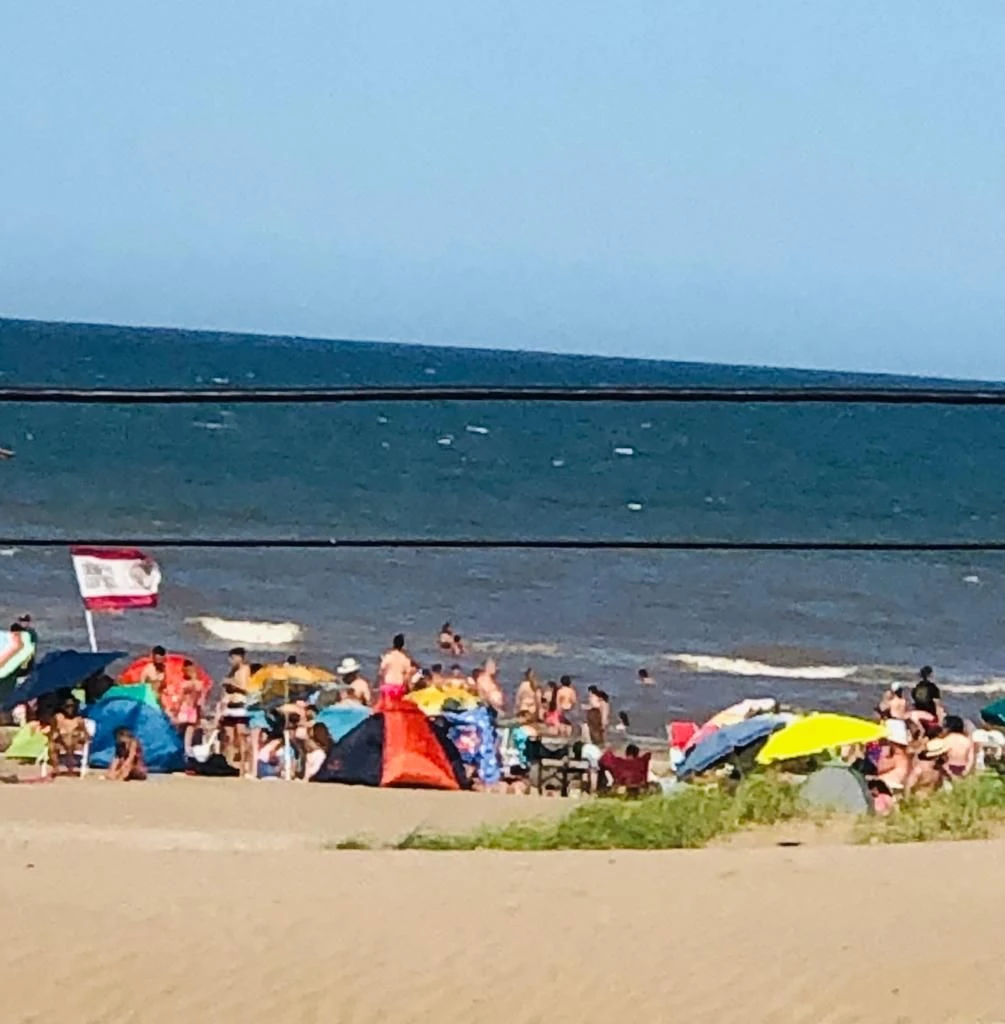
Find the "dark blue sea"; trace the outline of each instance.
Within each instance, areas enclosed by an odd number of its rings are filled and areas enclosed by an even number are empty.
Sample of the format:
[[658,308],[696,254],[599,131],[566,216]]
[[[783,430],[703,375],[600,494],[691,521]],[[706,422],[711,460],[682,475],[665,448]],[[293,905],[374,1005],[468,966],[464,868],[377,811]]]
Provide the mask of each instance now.
[[[0,465],[0,536],[15,537],[384,537],[999,540],[1005,538],[1005,412],[995,408],[939,407],[420,403],[338,406],[0,406],[0,444],[16,450],[16,458]],[[995,555],[755,553],[676,553],[153,550],[166,577],[159,610],[98,619],[101,643],[139,650],[157,642],[193,651],[218,671],[228,642],[195,620],[298,623],[305,633],[291,651],[328,666],[349,652],[372,664],[393,633],[404,630],[420,660],[432,661],[438,626],[448,618],[472,645],[471,661],[493,654],[511,687],[529,665],[545,680],[565,672],[605,687],[649,731],[669,717],[703,714],[743,696],[771,694],[798,706],[867,711],[888,678],[911,678],[922,663],[933,664],[951,702],[969,714],[1005,687],[1005,557]],[[739,367],[0,320],[0,385],[144,386],[613,385],[918,385],[916,380]],[[65,547],[28,551],[14,543],[0,551],[0,614],[34,613],[45,644],[83,646],[87,639]],[[644,665],[658,682],[648,691],[633,682]]]

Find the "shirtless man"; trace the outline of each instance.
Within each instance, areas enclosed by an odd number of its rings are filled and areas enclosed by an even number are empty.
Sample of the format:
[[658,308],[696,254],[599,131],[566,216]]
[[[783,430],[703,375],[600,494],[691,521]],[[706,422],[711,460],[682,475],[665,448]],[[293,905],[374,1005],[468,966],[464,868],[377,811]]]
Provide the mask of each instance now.
[[343,659],[337,669],[337,674],[342,683],[355,698],[358,703],[367,706],[371,703],[372,696],[370,684],[362,675],[362,668],[357,659],[350,656]]
[[528,669],[518,687],[515,697],[515,709],[518,717],[524,722],[536,722],[541,720],[541,697],[540,688],[535,675],[532,669]]
[[570,676],[565,675],[560,678],[560,684],[556,694],[558,711],[566,717],[578,705],[578,696]]
[[487,707],[501,713],[505,706],[505,700],[501,688],[494,677],[486,667],[475,669],[474,678],[478,699]]
[[150,661],[142,671],[139,682],[150,685],[159,701],[161,700],[162,692],[166,682],[166,649],[161,646],[154,646],[151,651]]
[[403,698],[407,692],[413,673],[413,661],[405,649],[405,636],[399,633],[393,639],[391,648],[382,656],[379,669],[379,682],[381,695],[393,700]]
[[875,778],[886,786],[890,793],[896,794],[904,790],[911,770],[911,759],[908,749],[910,741],[910,735],[907,723],[901,720],[889,720],[886,724],[886,737],[875,760],[876,773]]
[[945,749],[945,766],[951,778],[960,778],[968,776],[973,772],[976,762],[976,748],[971,738],[966,734],[963,720],[955,715],[948,715],[945,720],[945,734],[942,739]]
[[904,693],[904,684],[898,681],[893,681],[882,696],[877,709],[882,718],[887,719],[906,720],[909,716],[909,708],[907,699]]

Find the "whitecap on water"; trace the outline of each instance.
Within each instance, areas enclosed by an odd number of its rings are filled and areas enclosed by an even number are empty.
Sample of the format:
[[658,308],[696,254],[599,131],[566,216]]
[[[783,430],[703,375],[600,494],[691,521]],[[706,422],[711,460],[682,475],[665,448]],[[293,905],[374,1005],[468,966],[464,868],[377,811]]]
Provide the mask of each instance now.
[[635,452],[634,448],[625,446],[626,447],[617,447],[613,450],[615,454],[621,456],[633,456]]
[[424,369],[424,374],[431,376],[436,375],[437,371],[436,368],[428,367]]
[[627,507],[630,511],[636,512],[643,510],[643,504],[636,502],[628,502]]
[[485,427],[477,425],[467,425],[465,429],[469,433],[481,435],[485,435],[489,434],[489,429]]
[[437,444],[441,446],[447,447],[453,445],[453,436],[449,435],[438,438]]
[[377,422],[383,425],[388,423],[389,421],[386,416],[381,415],[377,417]]
[[389,450],[390,448],[390,443],[386,441],[382,441],[384,442],[381,442],[381,448]]
[[564,459],[560,458],[553,458],[551,461],[551,465],[555,468],[562,468],[566,464]]
[[0,557],[13,557],[18,553],[18,549],[14,547],[0,549]]
[[968,575],[963,578],[963,582],[970,584],[979,584],[981,581],[979,575]]
[[223,377],[212,377],[212,383],[219,385],[226,385],[230,383],[229,378]]
[[640,428],[646,430],[651,429],[652,423],[647,421],[640,424]]
[[211,421],[192,421],[192,426],[203,429],[212,431],[228,429],[228,424]]

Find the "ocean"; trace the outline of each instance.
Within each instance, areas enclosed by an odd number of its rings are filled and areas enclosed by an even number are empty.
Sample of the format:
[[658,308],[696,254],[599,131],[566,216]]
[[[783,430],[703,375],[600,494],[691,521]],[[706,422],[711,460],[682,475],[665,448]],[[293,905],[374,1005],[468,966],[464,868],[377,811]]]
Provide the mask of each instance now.
[[[0,445],[15,449],[17,458],[0,464],[0,536],[19,537],[387,537],[799,540],[1005,540],[1005,412],[992,407],[415,403],[341,406],[0,406]],[[921,664],[931,663],[951,705],[970,715],[1005,688],[1005,555],[988,554],[418,551],[157,550],[165,581],[158,610],[98,618],[101,645],[139,651],[155,643],[189,651],[220,673],[227,644],[194,621],[201,617],[300,624],[305,636],[288,651],[326,666],[351,653],[370,668],[393,634],[403,630],[420,661],[434,662],[438,626],[449,619],[472,647],[466,665],[493,654],[511,691],[529,665],[545,680],[563,673],[606,688],[638,729],[653,732],[669,718],[701,716],[742,697],[770,694],[797,706],[868,713],[888,679],[912,679]],[[509,352],[0,320],[0,385],[212,387],[430,385],[919,385],[904,378]],[[33,613],[45,646],[86,646],[86,633],[65,547],[30,551],[13,544],[0,550],[0,614]],[[634,682],[640,667],[649,668],[657,685],[644,690]]]

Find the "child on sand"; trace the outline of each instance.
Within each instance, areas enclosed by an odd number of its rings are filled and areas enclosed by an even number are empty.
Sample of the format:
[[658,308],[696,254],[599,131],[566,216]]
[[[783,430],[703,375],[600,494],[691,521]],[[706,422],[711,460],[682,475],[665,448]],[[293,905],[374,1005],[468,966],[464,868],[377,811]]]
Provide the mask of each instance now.
[[119,728],[115,734],[115,754],[107,774],[108,779],[114,781],[142,781],[147,779],[147,773],[143,758],[142,746],[137,738],[126,728]]

